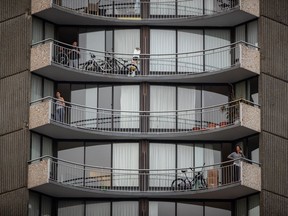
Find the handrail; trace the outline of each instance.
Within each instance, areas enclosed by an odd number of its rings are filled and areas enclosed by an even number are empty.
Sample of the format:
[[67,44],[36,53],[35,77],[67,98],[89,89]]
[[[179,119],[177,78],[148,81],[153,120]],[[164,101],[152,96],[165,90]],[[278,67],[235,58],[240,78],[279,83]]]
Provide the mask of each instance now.
[[[232,104],[235,104],[243,102],[244,103],[254,106],[260,107],[260,105],[248,100],[244,99],[241,98],[241,99],[236,100],[225,103],[200,108],[190,109],[177,110],[157,111],[137,111],[121,110],[111,109],[99,108],[87,106],[82,105],[65,101],[64,102],[65,104],[69,104],[70,106],[74,106],[82,108],[86,108],[98,111],[118,112],[121,112],[126,113],[124,112],[131,113],[143,113],[148,115],[150,113],[169,113],[193,111],[199,111],[207,109],[217,108],[218,107],[222,107],[226,105],[228,106]],[[30,101],[30,105],[45,101],[46,100],[52,100],[56,101],[59,99],[49,96],[43,98],[35,100],[31,102]]]
[[223,162],[217,163],[211,165],[207,165],[194,167],[190,167],[163,169],[122,169],[118,168],[104,167],[86,164],[83,164],[66,160],[54,157],[49,155],[45,155],[28,161],[28,164],[30,164],[34,162],[43,160],[50,159],[57,161],[63,162],[74,165],[86,167],[84,168],[92,168],[103,169],[112,170],[139,171],[143,172],[152,171],[172,171],[176,170],[179,171],[185,169],[192,169],[192,170],[204,169],[213,166],[222,166],[228,164],[230,164],[236,161],[242,161],[261,166],[261,163],[245,158],[236,159]]
[[[234,42],[228,45],[222,46],[215,48],[207,49],[196,51],[191,52],[173,53],[164,53],[150,54],[142,53],[139,55],[148,56],[168,56],[175,55],[179,56],[180,55],[184,55],[207,52],[218,50],[229,47],[232,47],[239,44],[243,44],[254,48],[259,49],[259,47],[253,44],[240,40],[241,41]],[[133,55],[133,53],[122,53],[103,51],[99,51],[85,48],[77,46],[77,49],[91,52],[103,54],[122,55]],[[31,44],[32,48],[34,46],[48,42],[51,42],[64,45],[65,46],[72,47],[72,45],[50,38]],[[144,57],[146,58],[141,58],[144,59],[149,57]]]

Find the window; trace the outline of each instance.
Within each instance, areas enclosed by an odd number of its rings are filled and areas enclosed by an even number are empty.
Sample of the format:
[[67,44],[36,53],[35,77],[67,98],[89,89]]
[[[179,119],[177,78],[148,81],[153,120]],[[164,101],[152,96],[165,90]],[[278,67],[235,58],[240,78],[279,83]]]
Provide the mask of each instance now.
[[203,216],[203,203],[184,203],[178,202],[177,205],[177,216],[191,216],[191,213],[193,213],[193,216]]
[[32,75],[31,78],[31,100],[32,102],[36,100],[40,99],[44,97],[49,97],[47,96],[53,97],[54,95],[54,82],[50,80],[40,77],[41,76]]
[[84,216],[84,202],[82,201],[64,200],[60,200],[58,203],[58,216]]
[[42,195],[30,191],[29,196],[28,215],[30,216],[52,216],[52,198]]
[[33,160],[43,156],[53,156],[52,150],[53,148],[53,143],[52,139],[49,138],[35,133],[32,133],[31,136],[31,142],[30,159]]
[[176,69],[175,67],[176,65],[175,59],[176,47],[176,31],[174,30],[161,30],[151,29],[150,32],[150,53],[153,54],[175,54],[173,55],[166,55],[165,58],[154,55],[150,61],[150,73],[158,74],[161,73],[161,74],[166,73],[175,73]]
[[205,216],[231,216],[231,214],[232,216],[231,203],[213,202],[206,202],[205,205]]
[[167,202],[149,202],[149,216],[175,216],[175,203]]
[[126,172],[128,171],[118,169],[139,169],[139,144],[137,143],[116,143],[118,144],[113,144],[113,186],[138,186],[139,182],[139,180],[138,171],[129,171],[129,173]]
[[171,111],[176,110],[176,87],[168,86],[151,86],[150,89],[150,110],[151,112],[155,112],[156,111],[158,113],[151,113],[150,117],[150,128],[156,129],[171,128],[175,128],[176,119],[174,118],[176,117],[175,112],[171,112],[167,113],[167,111]]
[[[203,50],[203,31],[201,30],[178,30],[177,41],[177,46],[178,48],[177,53],[186,53],[199,51]],[[203,56],[198,52],[194,54],[184,55],[179,55],[178,58],[178,73],[197,72],[202,72],[203,70]],[[193,2],[195,1],[190,1]]]

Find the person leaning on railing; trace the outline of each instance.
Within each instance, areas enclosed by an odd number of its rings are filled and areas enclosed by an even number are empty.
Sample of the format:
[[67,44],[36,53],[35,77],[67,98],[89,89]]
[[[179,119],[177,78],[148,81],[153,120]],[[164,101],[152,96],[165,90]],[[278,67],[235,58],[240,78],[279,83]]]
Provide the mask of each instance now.
[[80,51],[78,47],[77,46],[78,44],[75,40],[72,44],[72,48],[68,53],[70,61],[69,62],[69,66],[75,68],[75,67],[78,68],[79,64],[80,55]]
[[239,181],[240,179],[240,160],[241,158],[245,158],[245,157],[242,152],[242,148],[238,145],[235,146],[235,151],[230,154],[229,154],[227,158],[233,160],[235,160],[233,164],[233,168],[232,166],[233,171],[232,172],[233,176],[232,181],[235,182]]
[[61,96],[60,92],[56,92],[56,97],[57,99],[55,103],[55,120],[58,122],[62,122],[62,123],[64,122],[65,108],[64,110],[65,106],[64,98],[62,97]]

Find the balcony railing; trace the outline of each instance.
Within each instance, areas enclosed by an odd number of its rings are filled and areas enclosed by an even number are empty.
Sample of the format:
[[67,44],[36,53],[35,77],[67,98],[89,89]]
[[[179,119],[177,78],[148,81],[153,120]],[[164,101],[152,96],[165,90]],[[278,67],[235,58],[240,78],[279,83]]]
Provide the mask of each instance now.
[[[224,162],[200,167],[191,167],[172,169],[117,169],[93,166],[76,163],[48,156],[46,156],[29,162],[29,183],[30,187],[37,186],[34,184],[39,184],[39,179],[43,178],[47,181],[61,184],[66,186],[89,189],[94,191],[117,192],[141,192],[146,193],[179,192],[183,192],[206,190],[224,187],[229,185],[244,184],[258,190],[260,186],[254,183],[260,183],[260,165],[252,161],[245,159],[240,159],[233,161]],[[44,175],[38,177],[39,174]]]
[[[145,77],[187,77],[187,75],[198,75],[221,71],[226,71],[234,67],[241,66],[246,69],[258,72],[258,47],[248,43],[240,41],[229,45],[216,48],[192,52],[168,54],[144,54],[136,55],[132,53],[127,54],[111,52],[103,52],[77,47],[71,47],[71,45],[48,39],[33,45],[35,49],[35,58],[43,54],[50,55],[49,59],[46,55],[45,60],[49,60],[55,64],[67,68],[75,69],[81,73],[98,75],[111,77],[126,77],[130,76]],[[39,59],[31,68],[33,69],[41,67],[40,63],[44,61]],[[252,65],[250,61],[254,61]]]
[[[105,109],[89,107],[68,102],[65,102],[65,106],[59,105],[59,101],[53,98],[47,97],[31,103],[31,109],[36,111],[31,113],[30,128],[37,127],[33,124],[39,124],[39,121],[47,122],[52,122],[73,128],[85,129],[90,131],[107,132],[130,134],[158,134],[185,133],[193,131],[203,131],[223,128],[235,125],[246,125],[242,121],[243,119],[249,123],[253,118],[259,114],[258,110],[253,110],[259,106],[243,99],[223,104],[202,108],[187,110],[161,111],[157,112],[148,111],[118,110]],[[35,117],[35,122],[31,119]],[[256,119],[255,122],[260,121]]]
[[59,0],[53,0],[54,4],[73,11],[78,13],[111,18],[153,19],[166,19],[185,18],[189,17],[211,15],[231,10],[239,6],[239,0],[211,0],[207,1],[203,0],[168,0],[160,1],[152,0],[148,1],[136,0],[76,0],[71,1]]

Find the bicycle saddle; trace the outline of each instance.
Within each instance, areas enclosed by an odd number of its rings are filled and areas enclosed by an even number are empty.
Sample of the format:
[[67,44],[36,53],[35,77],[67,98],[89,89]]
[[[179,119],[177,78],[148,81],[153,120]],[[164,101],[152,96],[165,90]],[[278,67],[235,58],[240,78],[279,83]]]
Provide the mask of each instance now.
[[184,169],[180,171],[183,173],[188,172],[186,171],[188,170]]

